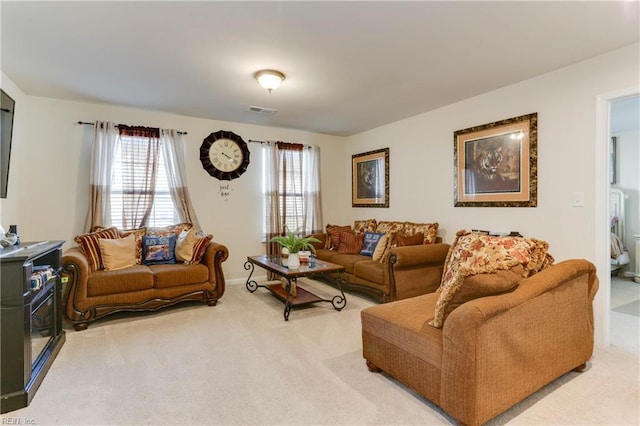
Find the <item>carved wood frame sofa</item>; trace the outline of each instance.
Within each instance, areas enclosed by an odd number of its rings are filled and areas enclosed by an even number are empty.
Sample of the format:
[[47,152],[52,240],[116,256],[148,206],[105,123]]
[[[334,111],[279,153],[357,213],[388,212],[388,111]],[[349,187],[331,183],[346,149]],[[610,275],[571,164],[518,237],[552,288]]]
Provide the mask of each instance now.
[[64,251],[62,259],[62,270],[64,287],[63,302],[63,312],[65,320],[72,324],[75,330],[85,330],[91,322],[113,313],[125,311],[153,311],[185,301],[202,301],[213,307],[225,292],[225,281],[222,264],[228,257],[228,248],[207,238],[204,244],[202,257],[197,263],[181,262],[169,264],[138,264],[123,269],[111,270],[100,269],[92,271],[89,258],[81,247],[74,247]]

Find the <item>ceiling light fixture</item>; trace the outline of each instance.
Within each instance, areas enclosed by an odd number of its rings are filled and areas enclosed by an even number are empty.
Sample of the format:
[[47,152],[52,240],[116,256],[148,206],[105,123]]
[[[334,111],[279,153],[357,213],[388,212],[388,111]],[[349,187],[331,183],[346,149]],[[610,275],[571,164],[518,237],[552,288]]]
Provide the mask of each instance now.
[[278,88],[282,82],[285,78],[284,74],[278,71],[274,70],[262,70],[255,73],[255,77],[260,85],[270,93],[273,91],[271,90]]

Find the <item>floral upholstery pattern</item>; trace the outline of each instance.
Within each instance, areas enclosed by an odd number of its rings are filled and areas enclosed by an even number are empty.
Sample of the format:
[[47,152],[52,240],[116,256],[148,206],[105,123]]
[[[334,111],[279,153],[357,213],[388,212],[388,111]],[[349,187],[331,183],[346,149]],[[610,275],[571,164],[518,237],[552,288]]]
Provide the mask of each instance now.
[[365,220],[358,220],[354,221],[353,231],[356,233],[360,233],[364,234],[366,232],[375,232],[376,230],[377,223],[376,219],[369,219]]
[[424,236],[423,244],[435,244],[439,226],[439,223],[419,223],[405,222],[404,227],[404,235],[409,236],[417,234],[421,232]]
[[437,328],[441,328],[448,313],[448,305],[453,302],[456,294],[466,282],[464,278],[475,275],[509,270],[518,265],[522,266],[522,279],[530,276],[551,265],[554,261],[553,257],[548,253],[548,243],[534,238],[512,237],[500,237],[478,234],[463,230],[456,233],[456,238],[447,255],[441,284],[439,289],[440,295],[436,305],[435,317],[429,324]]

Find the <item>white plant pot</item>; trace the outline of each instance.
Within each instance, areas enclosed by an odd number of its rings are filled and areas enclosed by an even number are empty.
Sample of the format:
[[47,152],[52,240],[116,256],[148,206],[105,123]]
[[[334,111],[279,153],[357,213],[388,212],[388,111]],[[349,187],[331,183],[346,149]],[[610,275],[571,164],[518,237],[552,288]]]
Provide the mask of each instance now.
[[290,253],[288,257],[287,266],[290,269],[297,269],[300,267],[300,263],[299,254],[297,253]]

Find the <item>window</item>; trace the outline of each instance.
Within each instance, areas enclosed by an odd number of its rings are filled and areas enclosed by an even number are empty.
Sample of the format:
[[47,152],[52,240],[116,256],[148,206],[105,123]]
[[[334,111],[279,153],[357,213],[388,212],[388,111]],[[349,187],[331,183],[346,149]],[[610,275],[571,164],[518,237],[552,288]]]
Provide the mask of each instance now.
[[[120,134],[120,142],[114,158],[111,185],[111,224],[121,229],[130,229],[138,226],[142,223],[150,227],[159,227],[171,225],[178,222],[177,212],[170,193],[163,153],[158,140],[140,136]],[[149,201],[151,205],[149,210]]]
[[297,144],[278,142],[263,144],[263,163],[264,181],[263,192],[265,197],[263,231],[264,229],[264,241],[269,241],[274,235],[282,235],[286,228],[294,233],[308,234],[321,231],[322,225],[320,191],[319,148]]

